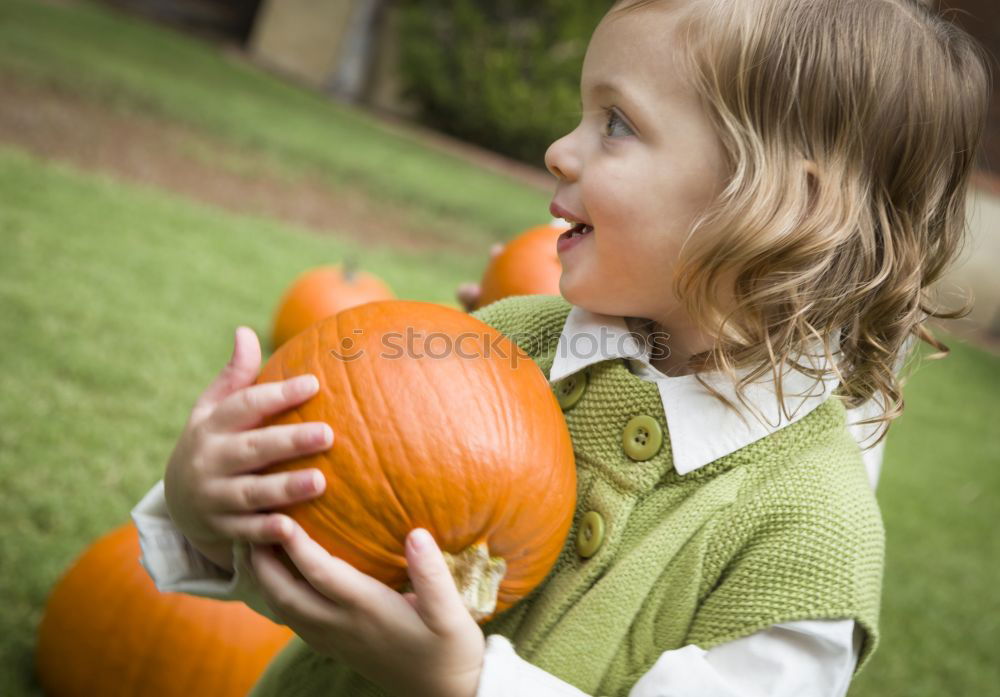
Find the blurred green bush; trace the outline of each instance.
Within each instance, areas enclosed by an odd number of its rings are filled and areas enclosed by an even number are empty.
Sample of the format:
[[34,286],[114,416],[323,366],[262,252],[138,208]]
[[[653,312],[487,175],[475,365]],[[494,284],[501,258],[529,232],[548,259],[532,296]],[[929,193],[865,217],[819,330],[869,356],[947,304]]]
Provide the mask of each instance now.
[[428,126],[542,168],[547,145],[574,128],[579,120],[579,77],[587,44],[591,33],[612,3],[606,0],[402,0],[400,7],[400,68],[405,94],[421,105],[420,119]]

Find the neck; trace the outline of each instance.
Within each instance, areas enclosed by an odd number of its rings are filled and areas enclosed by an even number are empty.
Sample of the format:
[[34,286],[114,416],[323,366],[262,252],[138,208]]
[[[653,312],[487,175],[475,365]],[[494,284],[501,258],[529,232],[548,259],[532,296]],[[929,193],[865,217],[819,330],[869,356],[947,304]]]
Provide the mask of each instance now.
[[684,375],[693,372],[689,365],[691,356],[709,350],[713,344],[713,338],[701,331],[691,321],[682,321],[677,318],[666,318],[666,321],[650,320],[628,317],[626,321],[630,330],[640,335],[650,350],[650,364],[656,369],[668,376]]

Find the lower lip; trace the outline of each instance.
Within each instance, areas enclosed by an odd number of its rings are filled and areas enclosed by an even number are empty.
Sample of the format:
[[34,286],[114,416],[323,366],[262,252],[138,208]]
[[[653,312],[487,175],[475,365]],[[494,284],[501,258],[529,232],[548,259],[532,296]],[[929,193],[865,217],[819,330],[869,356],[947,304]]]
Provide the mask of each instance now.
[[594,231],[592,231],[583,235],[578,235],[571,237],[567,237],[560,235],[557,240],[557,253],[561,253],[566,251],[577,245],[581,241],[593,235]]

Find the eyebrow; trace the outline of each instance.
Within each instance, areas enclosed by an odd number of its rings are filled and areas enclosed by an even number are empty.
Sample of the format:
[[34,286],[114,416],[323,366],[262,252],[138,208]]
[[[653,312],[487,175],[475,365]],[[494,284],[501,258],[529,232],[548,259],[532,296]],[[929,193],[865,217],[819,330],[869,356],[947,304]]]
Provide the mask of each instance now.
[[[614,95],[623,101],[630,111],[641,111],[643,106],[629,95],[627,91],[617,84],[608,80],[601,80],[590,85],[590,93],[595,95],[602,94],[609,94]],[[580,111],[583,111],[583,93],[581,90],[580,97]]]
[[[626,100],[631,102],[632,100],[627,97],[618,86],[609,81],[603,80],[591,85],[589,92],[593,94],[598,94],[605,93],[614,94],[626,98]],[[583,91],[581,91],[580,102],[580,106],[582,110],[583,96]]]

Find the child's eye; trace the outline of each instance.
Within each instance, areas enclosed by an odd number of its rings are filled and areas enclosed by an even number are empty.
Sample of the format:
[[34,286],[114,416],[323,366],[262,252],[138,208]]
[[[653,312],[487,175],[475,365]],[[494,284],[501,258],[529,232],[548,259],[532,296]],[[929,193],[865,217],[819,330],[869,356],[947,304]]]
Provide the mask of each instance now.
[[634,133],[628,125],[621,117],[616,110],[609,108],[605,108],[607,115],[607,120],[605,124],[605,128],[604,135],[613,136],[614,134],[611,129],[616,122],[622,126],[626,132],[619,134],[625,136],[630,135],[634,135]]

